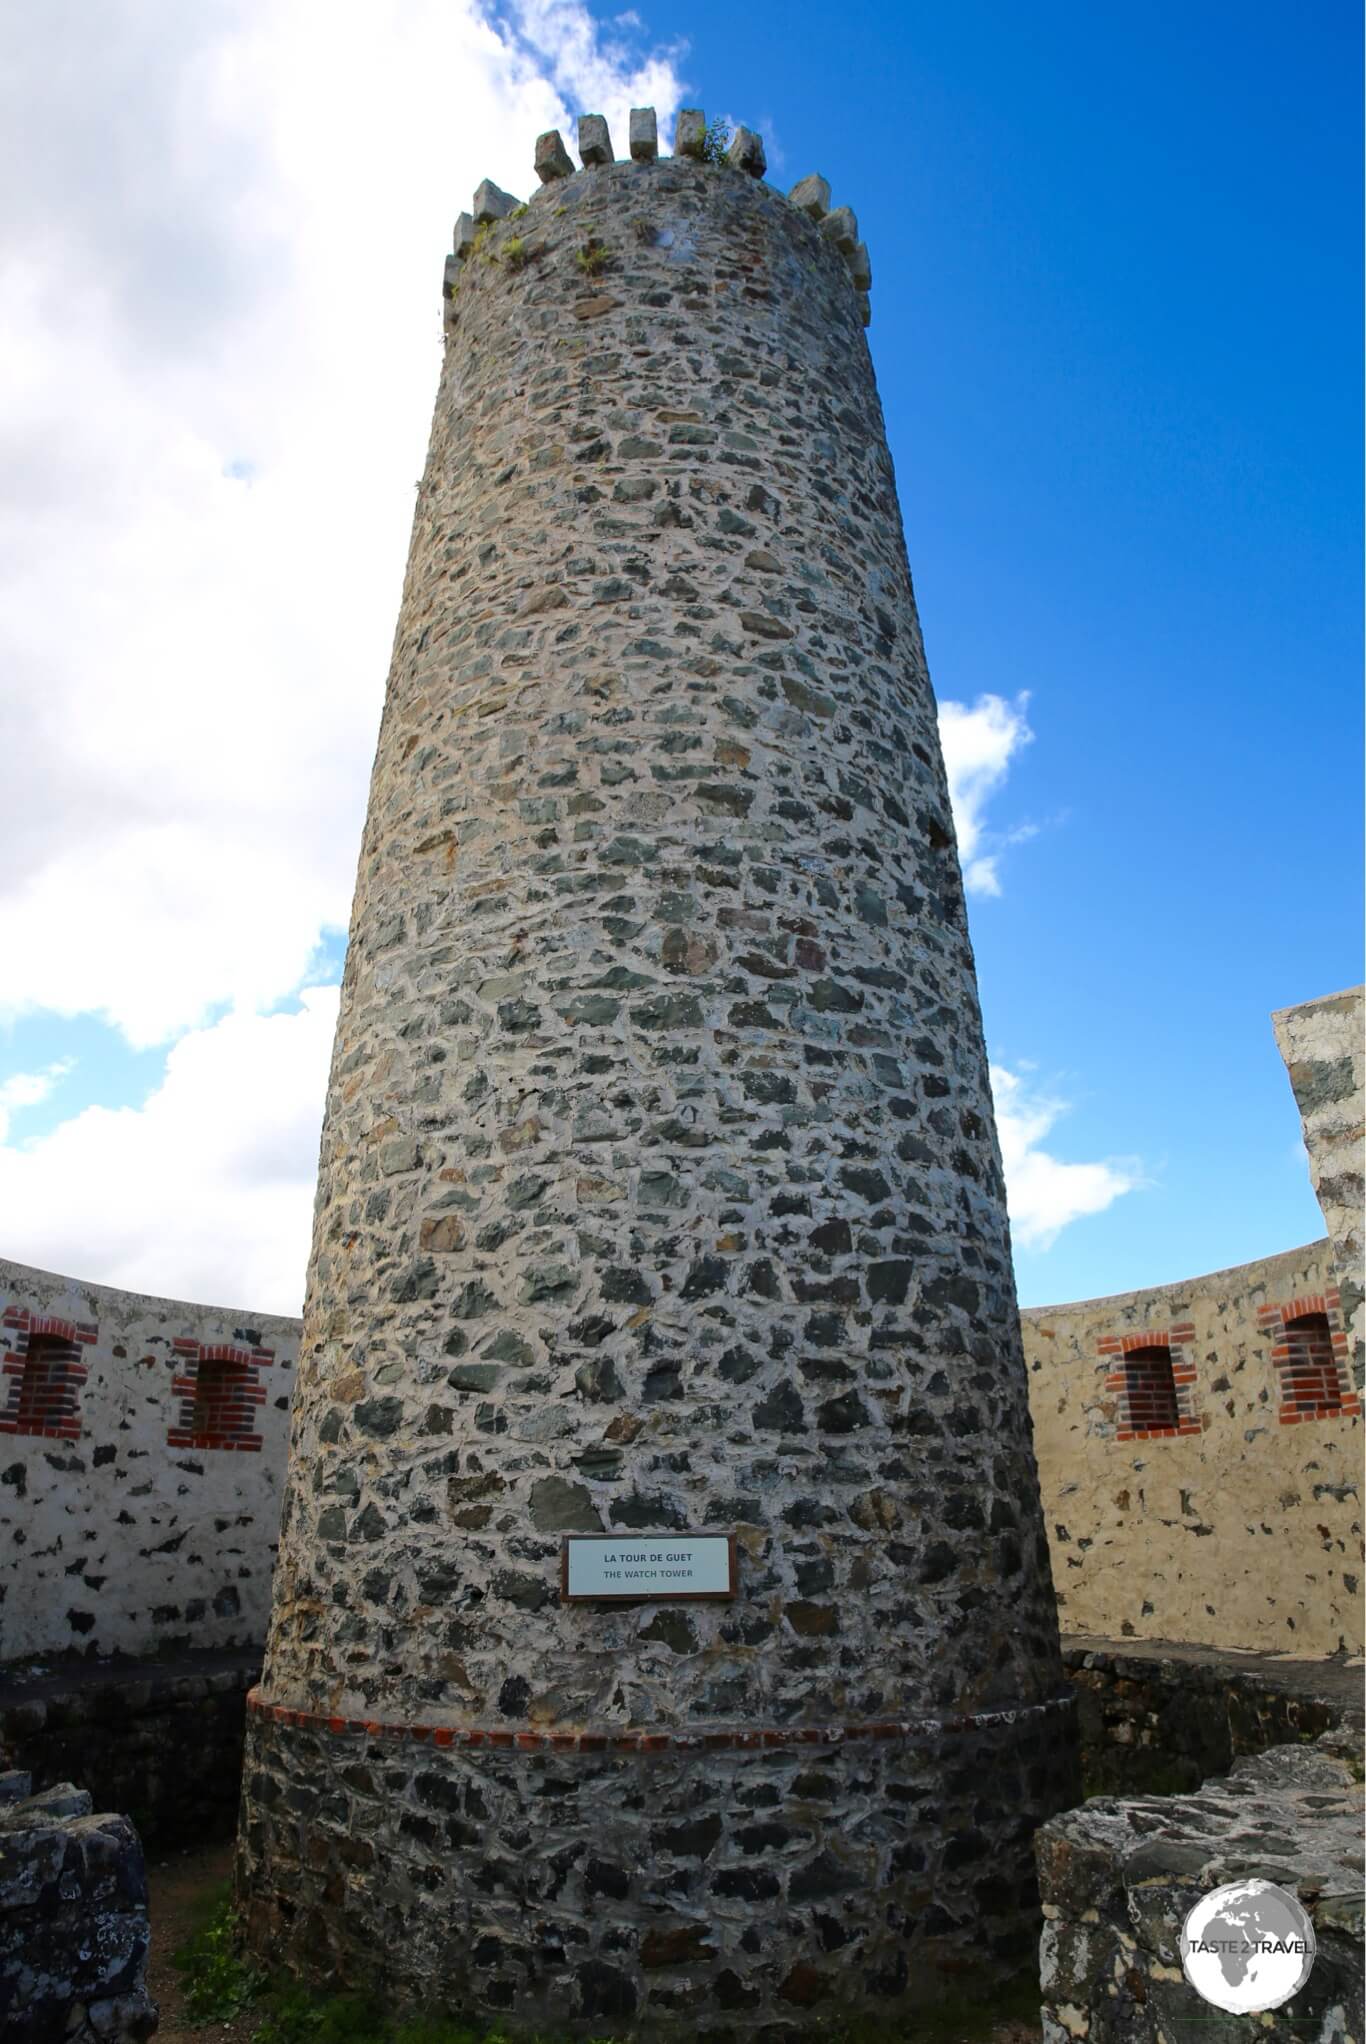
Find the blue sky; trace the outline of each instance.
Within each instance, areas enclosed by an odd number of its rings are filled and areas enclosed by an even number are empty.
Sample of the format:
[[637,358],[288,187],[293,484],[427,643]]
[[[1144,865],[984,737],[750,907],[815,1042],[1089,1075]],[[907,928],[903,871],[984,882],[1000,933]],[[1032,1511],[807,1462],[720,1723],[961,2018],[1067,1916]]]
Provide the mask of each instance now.
[[1090,1296],[1251,1259],[1322,1232],[1299,1153],[1297,1121],[1267,1012],[1360,979],[1360,10],[1209,4],[1122,9],[1074,5],[792,9],[778,37],[762,11],[690,6],[691,68],[735,109],[771,113],[788,175],[819,166],[856,208],[875,271],[873,344],[933,677],[941,698],[1027,690],[1034,742],[1016,755],[992,819],[1040,827],[1001,861],[1002,894],[972,901],[972,926],[992,1053],[1039,1064],[1072,1108],[1054,1135],[1068,1155],[1139,1154],[1150,1182],[1016,1263],[1026,1300]]
[[1254,1258],[1321,1234],[1268,1012],[1360,979],[1360,20],[1346,5],[1094,7],[653,6],[623,18],[567,0],[526,0],[495,21],[462,0],[395,0],[357,40],[319,42],[309,0],[247,0],[235,11],[116,7],[70,57],[77,0],[53,0],[12,67],[10,305],[0,429],[16,490],[0,531],[11,563],[0,741],[22,763],[0,911],[0,1252],[112,1282],[292,1311],[300,1289],[332,1006],[308,989],[334,982],[436,362],[435,290],[451,219],[485,173],[525,195],[535,132],[588,107],[695,104],[763,128],[775,185],[819,169],[857,214],[874,263],[873,346],[932,671],[941,702],[958,705],[958,813],[970,864],[972,926],[1007,1149],[1018,1156],[1017,1271],[1027,1304],[1132,1288]]

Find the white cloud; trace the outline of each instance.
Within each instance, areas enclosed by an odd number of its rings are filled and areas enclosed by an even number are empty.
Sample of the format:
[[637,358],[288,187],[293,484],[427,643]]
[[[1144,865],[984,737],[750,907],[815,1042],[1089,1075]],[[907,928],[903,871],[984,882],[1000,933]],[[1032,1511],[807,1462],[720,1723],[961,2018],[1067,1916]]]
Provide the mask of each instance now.
[[6,1140],[10,1122],[14,1114],[44,1101],[72,1067],[72,1059],[54,1061],[38,1073],[15,1073],[0,1082],[0,1144]]
[[336,987],[305,989],[298,1012],[262,1016],[237,1013],[182,1037],[169,1053],[163,1082],[141,1108],[88,1108],[23,1148],[0,1146],[0,1243],[13,1259],[138,1291],[292,1314],[300,1312],[307,1263],[321,1116],[338,1003]]
[[[681,46],[642,53],[633,13],[604,28],[580,0],[519,0],[495,24],[476,0],[376,0],[340,33],[319,0],[150,0],[133,10],[48,0],[10,35],[0,87],[0,455],[10,486],[0,510],[0,753],[11,766],[0,906],[0,1020],[31,1012],[104,1015],[137,1047],[172,1041],[164,1081],[141,1108],[89,1108],[24,1146],[3,1146],[9,1117],[46,1097],[66,1067],[15,1074],[0,1090],[0,1241],[15,1257],[132,1287],[294,1312],[302,1290],[335,989],[310,989],[298,1014],[262,1014],[307,975],[323,932],[345,925],[413,500],[439,362],[439,279],[452,221],[483,176],[527,195],[534,135],[585,110],[605,112],[622,149],[630,105],[655,104],[665,145],[682,95]],[[1029,734],[1025,696],[942,704],[939,718],[968,887],[996,894],[1002,837],[984,815]],[[1120,1164],[1062,1164],[1039,1146],[1061,1110],[996,1074],[1017,1235],[1041,1243],[1137,1182]]]
[[[604,40],[604,27],[579,0],[514,0],[514,32],[529,65],[541,67],[575,119],[542,121],[539,126],[561,125],[572,149],[578,112],[596,112],[606,116],[617,155],[626,155],[629,110],[633,106],[655,106],[660,120],[661,146],[672,127],[671,116],[680,102],[682,83],[677,68],[687,49],[681,40],[642,57],[628,43]],[[632,33],[640,31],[639,19],[630,13],[616,17],[612,25]],[[529,181],[525,175],[508,189],[521,191]]]
[[939,704],[939,726],[965,884],[969,891],[994,896],[1001,893],[997,864],[1002,844],[1021,841],[1034,833],[1028,825],[1004,837],[987,831],[983,813],[990,797],[1000,790],[1014,756],[1034,738],[1026,719],[1028,692],[1022,692],[1011,702],[996,694],[982,693],[972,706],[948,700]]
[[1018,1247],[1041,1250],[1051,1247],[1063,1229],[1077,1219],[1104,1211],[1118,1198],[1146,1183],[1137,1159],[1113,1158],[1098,1162],[1064,1162],[1041,1145],[1067,1110],[1067,1103],[1038,1090],[1034,1079],[993,1063],[991,1077],[1013,1237]]
[[610,113],[624,142],[627,107],[653,101],[667,121],[680,94],[671,54],[639,57],[608,43],[581,0],[531,0],[495,27],[474,0],[375,0],[340,32],[318,0],[254,0],[186,9],[175,0],[91,11],[78,0],[53,0],[15,25],[0,78],[0,455],[10,486],[0,514],[1,754],[7,759],[7,854],[0,882],[0,1019],[38,1010],[105,1015],[138,1047],[165,1041],[226,1003],[259,1010],[300,984],[324,928],[345,924],[412,509],[439,363],[441,265],[454,218],[483,176],[527,195],[535,134],[588,105]]

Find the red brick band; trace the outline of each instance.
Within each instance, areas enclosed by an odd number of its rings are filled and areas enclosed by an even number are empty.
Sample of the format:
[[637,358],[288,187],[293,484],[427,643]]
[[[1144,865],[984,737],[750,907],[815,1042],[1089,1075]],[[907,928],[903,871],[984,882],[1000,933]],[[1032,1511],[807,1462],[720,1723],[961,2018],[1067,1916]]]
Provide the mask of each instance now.
[[1076,1700],[1071,1690],[1036,1703],[941,1717],[817,1726],[751,1727],[702,1731],[616,1732],[512,1730],[373,1720],[328,1715],[270,1703],[257,1687],[247,1694],[247,1710],[278,1724],[340,1736],[358,1735],[426,1744],[439,1748],[484,1749],[530,1752],[628,1753],[701,1752],[721,1750],[765,1750],[817,1746],[840,1746],[857,1741],[925,1739],[1012,1726],[1028,1719],[1072,1711]]

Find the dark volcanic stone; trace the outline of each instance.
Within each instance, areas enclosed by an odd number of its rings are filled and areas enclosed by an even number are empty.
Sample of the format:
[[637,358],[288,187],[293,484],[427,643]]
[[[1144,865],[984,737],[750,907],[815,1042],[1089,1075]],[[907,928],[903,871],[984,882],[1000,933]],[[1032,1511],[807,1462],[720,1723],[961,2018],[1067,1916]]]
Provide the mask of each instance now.
[[642,1966],[648,1970],[689,1964],[708,1958],[714,1949],[714,1938],[708,1926],[694,1922],[665,1927],[653,1927],[645,1932],[641,1942],[640,1957]]
[[628,2019],[635,2013],[638,1999],[636,1988],[623,1971],[599,1960],[587,1960],[576,1969],[580,2000],[578,2013],[585,2018]]
[[797,1391],[790,1384],[781,1384],[755,1406],[753,1415],[756,1428],[786,1433],[804,1431],[806,1426],[804,1407]]
[[537,1482],[531,1491],[531,1520],[536,1529],[544,1532],[567,1531],[602,1531],[601,1521],[587,1486],[557,1477],[546,1477]]

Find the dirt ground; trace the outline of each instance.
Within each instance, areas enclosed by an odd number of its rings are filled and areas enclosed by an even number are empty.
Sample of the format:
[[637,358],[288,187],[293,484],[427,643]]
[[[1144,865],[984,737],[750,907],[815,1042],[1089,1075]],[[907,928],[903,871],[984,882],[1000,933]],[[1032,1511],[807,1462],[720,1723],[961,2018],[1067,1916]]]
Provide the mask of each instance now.
[[170,1958],[199,1925],[198,1909],[204,1897],[231,1877],[233,1842],[228,1840],[174,1854],[151,1853],[147,1867],[150,1896],[151,1945],[148,1969],[148,1988],[161,2009],[155,2044],[248,2044],[261,2017],[248,2011],[229,2024],[191,2025],[184,2013],[181,1979]]

